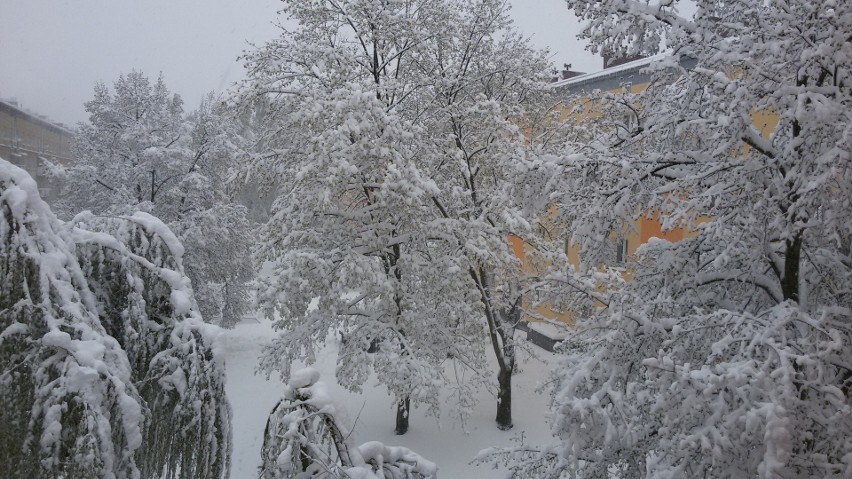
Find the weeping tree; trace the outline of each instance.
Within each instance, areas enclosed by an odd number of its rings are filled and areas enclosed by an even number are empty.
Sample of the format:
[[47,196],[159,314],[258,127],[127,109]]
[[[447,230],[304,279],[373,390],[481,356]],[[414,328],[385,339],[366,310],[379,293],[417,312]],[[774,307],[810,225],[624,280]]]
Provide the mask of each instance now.
[[142,454],[136,459],[144,477],[223,477],[228,470],[230,451],[230,411],[224,395],[223,367],[213,359],[212,345],[218,329],[203,322],[197,309],[188,278],[183,274],[183,248],[174,234],[159,220],[147,213],[137,213],[132,216],[101,218],[85,213],[74,218],[72,236],[77,245],[78,259],[97,300],[102,323],[109,334],[117,339],[125,351],[132,367],[132,379],[149,411],[148,423],[144,431]]
[[99,218],[84,213],[67,225],[56,219],[37,193],[36,184],[25,172],[0,159],[3,219],[3,278],[7,286],[0,297],[0,376],[3,404],[13,405],[0,414],[0,461],[19,477],[75,477],[94,474],[100,477],[227,477],[230,451],[230,409],[224,397],[224,370],[213,356],[212,347],[217,328],[202,323],[182,263],[182,248],[174,235],[158,219],[143,213],[121,218]]
[[92,474],[102,477],[131,477],[138,472],[136,453],[141,445],[145,426],[144,405],[132,380],[132,368],[119,342],[106,331],[98,316],[96,298],[88,287],[88,280],[76,260],[74,240],[39,197],[36,184],[24,171],[0,159],[0,215],[0,251],[0,273],[4,285],[0,294],[0,398],[4,406],[0,415],[0,457],[5,473],[13,477],[79,477]]

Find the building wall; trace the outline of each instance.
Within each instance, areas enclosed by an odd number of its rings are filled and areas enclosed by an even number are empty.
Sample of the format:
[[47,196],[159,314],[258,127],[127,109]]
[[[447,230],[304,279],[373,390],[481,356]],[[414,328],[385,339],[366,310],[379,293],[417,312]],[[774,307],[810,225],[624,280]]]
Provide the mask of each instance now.
[[[627,89],[632,93],[640,93],[647,87],[650,76],[642,71],[651,62],[662,57],[658,56],[617,65],[599,72],[575,76],[552,83],[558,97],[562,100],[562,122],[582,124],[595,121],[602,116],[601,106],[590,100],[593,91],[618,92]],[[605,266],[615,266],[625,280],[629,281],[632,274],[629,260],[641,245],[654,238],[675,242],[695,236],[698,232],[695,226],[706,221],[707,217],[698,217],[693,228],[675,228],[664,230],[658,212],[650,211],[642,215],[626,228],[627,232],[623,237],[617,237],[618,233],[611,233],[609,241],[627,241],[624,250],[628,261],[622,264],[609,264]],[[563,311],[543,305],[531,308],[531,312],[524,318],[531,323],[540,323],[529,325],[528,337],[532,342],[548,349],[565,337],[564,333],[554,332],[553,327],[560,324],[565,327],[573,325],[582,312]],[[772,111],[751,111],[751,120],[767,140],[779,120],[777,113]],[[535,269],[530,252],[525,250],[520,239],[513,239],[513,248],[527,271]],[[578,247],[570,244],[570,232],[565,231],[568,263],[579,268],[581,260]],[[680,64],[687,69],[693,68],[697,63],[694,59],[686,59]],[[532,299],[525,298],[525,303],[528,307],[533,303]],[[675,71],[670,77],[675,80]]]
[[72,147],[74,134],[69,130],[23,110],[11,103],[0,101],[0,157],[27,170],[39,185],[41,196],[48,201],[55,199],[56,190],[44,176],[41,167],[44,160],[62,164],[67,164],[72,161]]
[[[595,91],[620,91],[627,87],[631,93],[638,93],[646,89],[650,76],[642,71],[649,63],[658,58],[655,57],[617,65],[617,67],[599,72],[576,76],[553,84],[557,96],[563,100],[562,121],[579,123],[594,121],[602,115],[598,104],[589,101],[589,95]],[[675,242],[695,233],[679,228],[664,230],[658,214],[654,212],[648,212],[627,226],[625,237],[618,237],[616,233],[612,233],[610,240],[619,247],[624,247],[624,263],[606,265],[623,268],[623,277],[630,279],[629,258],[634,255],[639,246],[654,238]],[[573,326],[580,312],[558,310],[545,303],[532,308],[531,312],[525,319],[532,323],[544,321],[557,325]],[[578,247],[570,243],[570,232],[566,231],[566,251],[569,263],[578,268],[581,260]],[[536,268],[531,264],[530,255],[523,248],[520,239],[514,239],[511,245],[527,270]],[[547,329],[535,328],[535,336],[544,336]],[[535,303],[534,298],[525,298],[525,304],[529,306]],[[691,61],[685,66],[689,68],[695,64]],[[547,343],[548,338],[543,337],[542,340]]]

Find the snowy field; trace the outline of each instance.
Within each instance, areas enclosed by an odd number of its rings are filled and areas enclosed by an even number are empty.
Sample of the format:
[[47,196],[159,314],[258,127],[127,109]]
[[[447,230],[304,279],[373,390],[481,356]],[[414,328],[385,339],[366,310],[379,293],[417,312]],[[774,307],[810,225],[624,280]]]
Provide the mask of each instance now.
[[[504,477],[504,473],[494,470],[488,465],[470,464],[479,451],[490,446],[510,445],[512,438],[523,434],[525,441],[534,444],[551,443],[545,416],[548,401],[546,395],[534,392],[545,379],[556,356],[536,348],[537,359],[520,352],[521,372],[514,377],[514,430],[501,432],[495,425],[496,399],[487,391],[481,391],[478,403],[465,432],[451,416],[445,415],[439,419],[427,416],[422,408],[412,411],[409,432],[403,436],[393,435],[395,408],[384,387],[368,382],[362,394],[352,393],[337,385],[334,379],[336,344],[332,342],[318,356],[318,362],[314,365],[336,400],[346,411],[348,424],[356,423],[353,431],[354,445],[375,439],[388,445],[405,446],[439,465],[439,477],[446,479],[461,478],[470,479]],[[227,365],[227,393],[233,408],[233,434],[232,479],[257,478],[263,432],[267,415],[281,395],[283,384],[274,374],[268,381],[263,374],[253,374],[262,348],[276,333],[265,323],[242,323],[224,334],[223,343]]]

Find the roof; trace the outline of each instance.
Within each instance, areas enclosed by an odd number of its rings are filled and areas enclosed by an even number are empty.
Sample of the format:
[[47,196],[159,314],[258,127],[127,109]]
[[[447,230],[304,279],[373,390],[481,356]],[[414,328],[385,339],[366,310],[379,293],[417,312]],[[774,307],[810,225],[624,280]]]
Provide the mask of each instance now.
[[[551,88],[558,90],[560,94],[572,95],[589,92],[595,90],[612,90],[628,84],[644,83],[650,80],[651,75],[646,68],[653,63],[668,58],[669,53],[663,53],[622,64],[596,72],[580,75],[550,84]],[[696,65],[697,61],[691,58],[681,59],[681,64],[686,68],[692,68]]]
[[0,111],[5,111],[13,116],[24,117],[28,120],[41,126],[42,127],[60,134],[70,136],[74,136],[75,132],[65,125],[56,123],[45,117],[21,108],[15,103],[0,99]]

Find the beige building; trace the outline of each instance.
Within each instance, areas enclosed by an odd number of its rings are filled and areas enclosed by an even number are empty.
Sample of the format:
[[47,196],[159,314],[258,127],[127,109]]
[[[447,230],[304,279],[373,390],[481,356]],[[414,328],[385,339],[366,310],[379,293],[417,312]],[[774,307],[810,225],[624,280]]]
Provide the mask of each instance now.
[[42,116],[23,110],[13,101],[0,100],[0,157],[25,169],[38,183],[41,197],[49,202],[56,198],[56,190],[44,176],[42,169],[43,161],[66,164],[72,161],[72,148],[74,133],[66,127],[54,123]]

